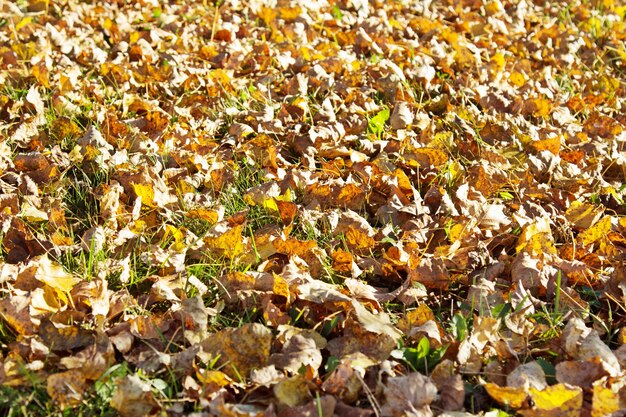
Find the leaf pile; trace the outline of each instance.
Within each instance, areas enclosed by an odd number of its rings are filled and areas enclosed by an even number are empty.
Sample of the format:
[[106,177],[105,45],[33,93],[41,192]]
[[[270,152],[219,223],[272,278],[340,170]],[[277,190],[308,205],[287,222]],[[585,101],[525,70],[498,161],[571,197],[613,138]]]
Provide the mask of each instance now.
[[173,2],[131,1],[26,0],[0,3],[0,289],[0,394],[5,412],[50,415],[72,407],[82,413],[118,413],[123,416],[164,415],[284,416],[411,416],[516,413],[528,416],[602,416],[626,408],[624,377],[626,362],[626,151],[626,8],[611,0],[544,2],[521,0],[368,1],[356,0]]

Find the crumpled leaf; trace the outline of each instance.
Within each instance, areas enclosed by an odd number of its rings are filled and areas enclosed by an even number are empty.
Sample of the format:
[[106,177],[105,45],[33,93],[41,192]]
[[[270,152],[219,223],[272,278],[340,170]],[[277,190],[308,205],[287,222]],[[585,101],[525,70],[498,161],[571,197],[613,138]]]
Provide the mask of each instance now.
[[368,311],[362,304],[355,300],[352,300],[352,305],[358,320],[365,330],[378,334],[385,334],[395,341],[399,340],[402,336],[402,332],[392,325],[389,316],[385,313],[374,314]]
[[287,340],[281,352],[273,354],[270,359],[270,363],[274,365],[279,369],[288,371],[292,374],[297,374],[302,367],[309,367],[315,374],[322,363],[322,355],[320,349],[314,339],[308,338],[301,334],[296,334]]
[[431,382],[429,378],[416,372],[404,376],[394,377],[388,379],[384,387],[384,401],[381,410],[381,415],[386,416],[401,416],[403,415],[415,417],[431,415],[430,404],[435,401],[437,394],[437,387]]
[[111,400],[111,406],[117,410],[122,417],[137,417],[149,415],[157,411],[160,407],[151,390],[151,386],[136,375],[127,375],[119,381],[115,391]]
[[69,371],[52,374],[47,379],[47,392],[54,401],[58,403],[60,407],[76,407],[83,399],[83,395],[87,389],[88,386],[84,376],[79,370],[69,370]]
[[541,391],[547,387],[547,384],[543,368],[535,361],[520,365],[507,376],[507,387],[522,388],[525,390],[529,390],[530,388]]
[[12,296],[0,299],[0,316],[18,335],[31,335],[35,333],[36,328],[31,319],[29,308],[31,302],[31,298],[26,291],[16,291],[16,293],[11,295]]

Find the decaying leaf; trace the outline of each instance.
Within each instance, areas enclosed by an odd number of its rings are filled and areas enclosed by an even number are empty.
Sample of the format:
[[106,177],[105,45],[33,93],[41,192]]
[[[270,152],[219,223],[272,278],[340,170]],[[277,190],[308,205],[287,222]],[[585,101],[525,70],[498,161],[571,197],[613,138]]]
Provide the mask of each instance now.
[[57,373],[49,376],[47,380],[47,393],[62,407],[72,407],[77,405],[82,401],[82,397],[88,386],[84,376],[79,370],[71,370],[65,372]]
[[149,384],[144,381],[137,375],[129,375],[121,379],[111,400],[112,407],[116,409],[122,417],[135,417],[150,415],[158,411],[159,405],[152,392]]
[[298,2],[272,1],[98,2],[30,0],[0,3],[0,323],[0,409],[10,415],[36,412],[134,415],[315,416],[519,414],[529,416],[611,415],[624,410],[626,346],[623,316],[626,299],[626,88],[624,84],[626,9],[617,1],[380,1],[353,0]]
[[272,337],[270,330],[260,324],[252,323],[236,329],[227,329],[215,334],[211,335],[201,343],[203,353],[201,357],[206,358],[205,362],[210,362],[216,359],[223,372],[231,378],[248,377],[251,370],[263,367],[268,362]]
[[430,404],[435,401],[437,393],[437,387],[431,382],[429,378],[418,373],[413,373],[403,376],[389,378],[384,388],[384,394],[385,400],[381,409],[382,416],[398,416],[403,415],[419,417],[431,415]]

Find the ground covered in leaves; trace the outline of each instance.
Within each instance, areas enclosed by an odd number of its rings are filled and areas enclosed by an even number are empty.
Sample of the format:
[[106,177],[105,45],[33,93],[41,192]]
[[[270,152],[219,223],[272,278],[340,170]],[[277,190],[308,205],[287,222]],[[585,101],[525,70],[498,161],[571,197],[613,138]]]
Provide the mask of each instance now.
[[327,416],[416,416],[447,415],[604,416],[626,407],[626,209],[626,46],[626,8],[610,0],[545,2],[524,0],[370,1],[359,0],[257,1],[137,1],[17,0],[0,4],[0,412],[10,415]]

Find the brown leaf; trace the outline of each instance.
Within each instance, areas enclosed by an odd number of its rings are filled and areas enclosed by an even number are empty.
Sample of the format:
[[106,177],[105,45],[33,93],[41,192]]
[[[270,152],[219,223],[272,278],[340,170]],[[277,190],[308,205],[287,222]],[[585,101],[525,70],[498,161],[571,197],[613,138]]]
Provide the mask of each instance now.
[[18,334],[23,335],[31,335],[35,334],[36,328],[31,319],[29,308],[31,302],[31,298],[25,291],[20,291],[11,295],[0,299],[0,315],[5,322]]
[[310,401],[306,404],[296,407],[291,408],[291,407],[284,409],[277,414],[277,417],[333,417],[335,414],[335,409],[337,401],[335,398],[329,395],[325,395]]
[[54,351],[65,351],[89,345],[94,342],[94,333],[77,325],[68,325],[56,324],[48,319],[43,319],[39,327],[38,334],[49,348]]
[[322,363],[322,354],[315,341],[300,334],[295,334],[285,344],[281,352],[273,354],[268,362],[274,365],[279,369],[286,370],[293,374],[297,374],[302,367],[309,366],[316,374]]
[[431,289],[447,289],[451,282],[451,279],[444,261],[439,258],[416,256],[412,256],[409,263],[409,274],[408,276],[411,281],[420,283]]
[[229,328],[217,333],[211,335],[201,343],[203,352],[213,358],[217,358],[217,365],[225,374],[234,379],[238,379],[242,377],[247,378],[251,370],[265,366],[268,362],[272,337],[271,331],[263,325],[255,323],[248,323],[237,329]]
[[290,408],[299,406],[311,398],[310,390],[306,379],[301,375],[296,375],[292,377],[281,381],[273,387],[274,394],[275,394],[279,404]]
[[111,406],[117,410],[122,417],[142,417],[155,413],[160,407],[153,395],[150,385],[142,380],[138,375],[129,375],[121,379],[111,400]]
[[332,355],[341,358],[359,352],[376,361],[382,361],[388,358],[391,353],[397,346],[396,340],[385,333],[375,333],[364,330],[359,323],[352,320],[347,320],[345,324],[344,336],[333,338],[328,342],[327,349]]
[[429,378],[416,372],[403,376],[389,378],[384,387],[384,401],[381,410],[381,416],[397,416],[409,414],[415,416],[424,416],[431,415],[430,406],[436,399],[437,395],[437,387],[431,382]]
[[559,363],[555,366],[556,370],[556,378],[558,382],[580,387],[584,389],[591,389],[594,382],[599,379],[607,375],[601,364],[597,361],[591,360],[593,361],[564,361]]
[[326,379],[322,385],[322,389],[329,394],[335,395],[343,401],[349,404],[354,403],[357,399],[362,389],[362,381],[349,364],[345,363],[340,363]]
[[57,373],[48,376],[47,381],[47,392],[54,401],[58,403],[61,408],[77,406],[83,400],[83,395],[89,386],[83,374],[80,370],[70,370],[65,372]]

